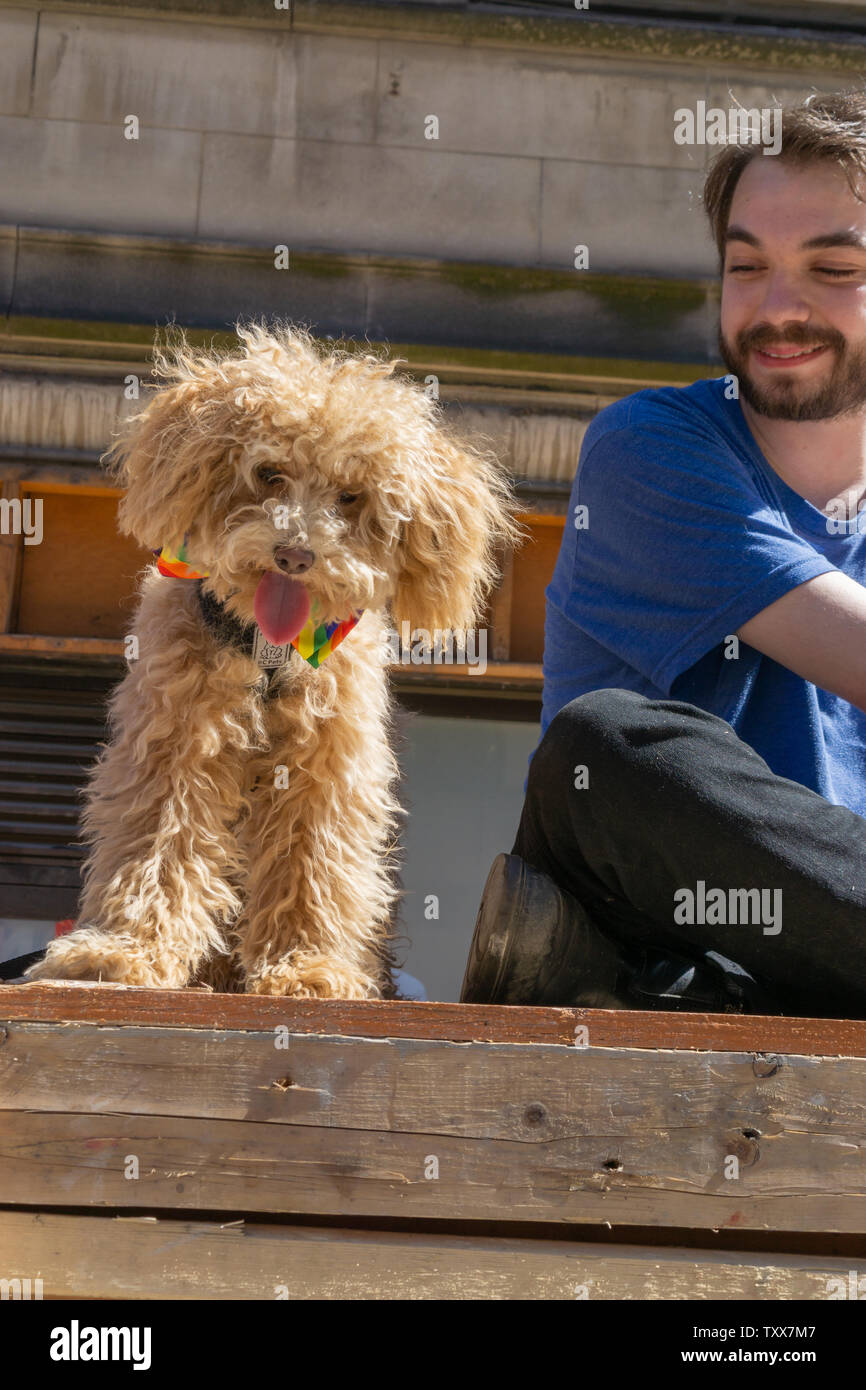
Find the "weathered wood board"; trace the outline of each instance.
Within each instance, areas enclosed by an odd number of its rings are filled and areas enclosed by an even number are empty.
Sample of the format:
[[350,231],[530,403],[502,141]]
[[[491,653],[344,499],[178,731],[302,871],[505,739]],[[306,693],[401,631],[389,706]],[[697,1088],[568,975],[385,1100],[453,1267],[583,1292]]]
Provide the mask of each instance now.
[[360,1231],[242,1223],[224,1227],[215,1222],[19,1212],[0,1213],[0,1268],[29,1279],[42,1278],[44,1298],[370,1300],[774,1300],[847,1298],[852,1262],[833,1258],[771,1254],[715,1254],[705,1251],[620,1245],[607,1247],[571,1242]]
[[732,1014],[693,1014],[399,1001],[379,1002],[305,1001],[257,996],[217,994],[195,990],[155,990],[107,984],[94,985],[71,982],[48,982],[28,985],[0,985],[0,1019],[162,1025],[171,1027],[239,1030],[289,1026],[292,1031],[375,1037],[392,1036],[471,1041],[574,1044],[579,1036],[595,1047],[660,1047],[714,1051],[790,1052],[812,1056],[841,1055],[866,1057],[866,1020],[744,1016]]
[[406,1037],[365,1038],[291,1032],[288,1025],[246,1031],[19,1022],[9,1017],[0,991],[0,1202],[25,1206],[89,1206],[345,1216],[385,1216],[789,1231],[866,1232],[866,1059],[856,1058],[531,1043],[463,1043]]
[[819,1299],[859,1297],[866,1226],[866,1021],[779,1019],[404,1003],[326,1003],[57,983],[0,987],[0,1277],[43,1279],[45,1298],[248,1299]]

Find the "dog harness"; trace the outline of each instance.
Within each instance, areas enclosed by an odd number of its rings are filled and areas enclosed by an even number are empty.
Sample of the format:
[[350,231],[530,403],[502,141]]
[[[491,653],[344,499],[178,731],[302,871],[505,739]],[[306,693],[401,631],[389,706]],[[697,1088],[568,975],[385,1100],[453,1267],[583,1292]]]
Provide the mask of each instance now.
[[176,554],[166,547],[152,553],[157,557],[158,572],[165,576],[196,581],[200,611],[207,627],[217,639],[252,657],[264,672],[269,672],[266,696],[274,689],[280,673],[290,662],[292,647],[314,668],[318,668],[339,645],[357,623],[361,614],[344,620],[325,624],[317,623],[311,618],[291,642],[281,645],[268,642],[256,623],[245,623],[227,610],[224,604],[211,593],[204,590],[202,582],[210,573],[194,568],[187,554],[186,537]]

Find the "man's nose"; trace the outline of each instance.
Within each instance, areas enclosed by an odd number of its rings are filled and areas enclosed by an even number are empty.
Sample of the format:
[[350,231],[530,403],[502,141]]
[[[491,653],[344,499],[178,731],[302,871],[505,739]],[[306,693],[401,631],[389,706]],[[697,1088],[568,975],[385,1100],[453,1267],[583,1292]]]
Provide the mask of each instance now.
[[776,327],[787,321],[802,322],[808,318],[812,310],[803,293],[802,284],[797,277],[780,270],[768,276],[761,304],[761,313]]
[[275,551],[275,560],[279,568],[288,575],[299,575],[308,571],[312,566],[315,560],[315,556],[313,552],[307,549],[288,547],[281,547]]

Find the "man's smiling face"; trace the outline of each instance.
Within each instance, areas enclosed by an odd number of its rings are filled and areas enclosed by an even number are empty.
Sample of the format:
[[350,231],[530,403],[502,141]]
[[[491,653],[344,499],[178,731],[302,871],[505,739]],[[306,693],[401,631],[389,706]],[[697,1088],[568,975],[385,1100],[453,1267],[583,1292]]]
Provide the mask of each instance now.
[[737,182],[729,216],[722,283],[720,350],[728,369],[738,377],[741,395],[756,412],[773,419],[825,420],[866,406],[866,204],[854,197],[843,170],[826,161],[793,166],[774,158],[753,158]]

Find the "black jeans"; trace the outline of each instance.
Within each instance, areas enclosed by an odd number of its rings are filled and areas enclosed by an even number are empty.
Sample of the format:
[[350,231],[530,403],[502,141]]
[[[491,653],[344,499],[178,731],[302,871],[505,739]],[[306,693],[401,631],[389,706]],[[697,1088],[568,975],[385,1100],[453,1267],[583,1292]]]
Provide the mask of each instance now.
[[513,851],[576,896],[602,931],[623,943],[674,950],[695,960],[711,950],[739,963],[773,994],[786,1013],[814,1017],[866,1018],[866,819],[779,775],[721,719],[685,702],[651,699],[616,688],[585,694],[564,707],[551,723],[530,764],[525,803]]

